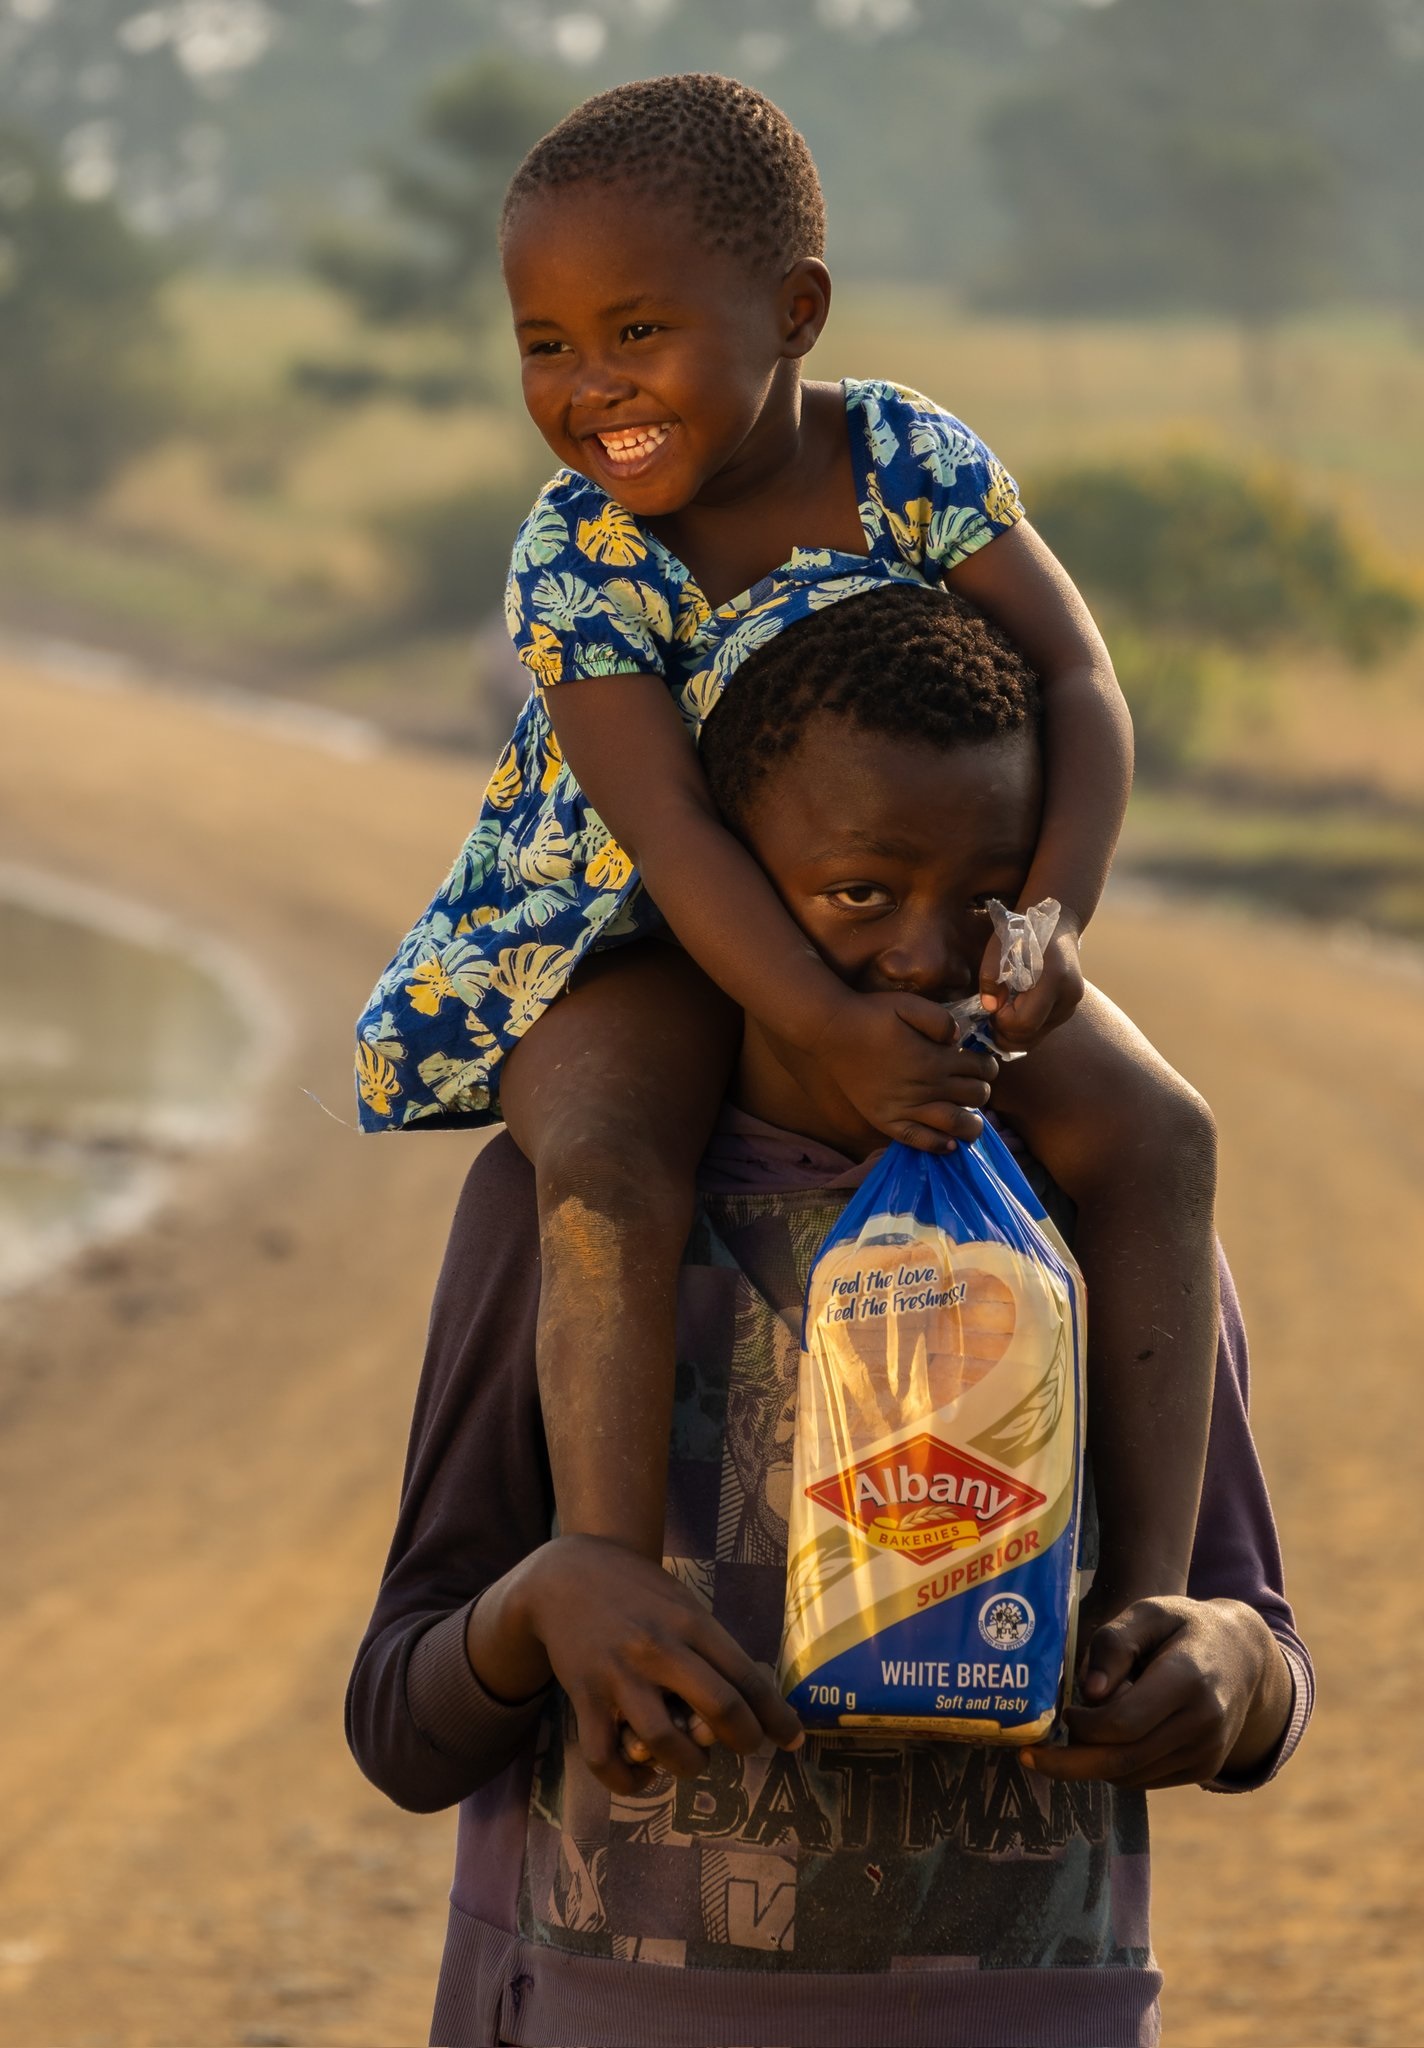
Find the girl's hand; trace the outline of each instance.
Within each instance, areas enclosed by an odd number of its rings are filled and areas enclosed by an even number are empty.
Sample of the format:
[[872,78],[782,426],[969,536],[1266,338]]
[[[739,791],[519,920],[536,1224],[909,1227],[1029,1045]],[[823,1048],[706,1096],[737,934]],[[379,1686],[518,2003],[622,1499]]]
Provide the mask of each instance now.
[[566,1535],[544,1544],[475,1605],[467,1644],[473,1669],[491,1691],[518,1697],[552,1672],[575,1707],[580,1749],[593,1774],[611,1791],[628,1795],[645,1788],[655,1768],[693,1779],[705,1770],[704,1734],[745,1755],[769,1742],[792,1749],[804,1740],[797,1715],[779,1693],[769,1672],[755,1663],[687,1589],[661,1568],[609,1539]]
[[1045,951],[1042,974],[1033,988],[1014,994],[999,981],[1000,945],[997,936],[990,938],[980,969],[980,996],[986,1010],[992,1014],[995,1038],[1007,1052],[1028,1051],[1050,1031],[1068,1020],[1082,999],[1085,984],[1079,958],[1079,933],[1064,913]]
[[955,1050],[956,1027],[942,1005],[911,993],[867,994],[845,991],[811,1046],[801,1049],[776,1040],[778,1057],[835,1125],[853,1136],[864,1125],[920,1150],[944,1153],[959,1141],[972,1142],[982,1131],[981,1111],[988,1102],[999,1064],[988,1054]]

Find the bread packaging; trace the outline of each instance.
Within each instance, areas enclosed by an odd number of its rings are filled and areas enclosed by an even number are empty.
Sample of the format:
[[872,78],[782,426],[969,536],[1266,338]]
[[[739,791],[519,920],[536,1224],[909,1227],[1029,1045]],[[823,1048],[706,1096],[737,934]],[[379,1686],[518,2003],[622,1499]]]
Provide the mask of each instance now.
[[978,1141],[935,1156],[892,1144],[842,1214],[812,1266],[804,1318],[780,1679],[807,1727],[922,1732],[961,1741],[1028,1745],[1051,1735],[1072,1675],[1082,1488],[1084,1289],[1077,1266],[1001,1139],[987,1126]]

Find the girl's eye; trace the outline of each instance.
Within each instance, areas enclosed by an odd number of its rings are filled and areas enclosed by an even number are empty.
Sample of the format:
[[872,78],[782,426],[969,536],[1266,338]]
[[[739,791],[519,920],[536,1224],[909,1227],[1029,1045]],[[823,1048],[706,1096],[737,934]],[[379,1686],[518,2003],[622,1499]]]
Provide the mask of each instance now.
[[653,323],[636,323],[626,326],[622,331],[622,340],[636,342],[644,339],[660,331],[659,327]]
[[532,343],[526,352],[528,357],[546,357],[554,355],[566,346],[563,342],[556,340],[546,340]]

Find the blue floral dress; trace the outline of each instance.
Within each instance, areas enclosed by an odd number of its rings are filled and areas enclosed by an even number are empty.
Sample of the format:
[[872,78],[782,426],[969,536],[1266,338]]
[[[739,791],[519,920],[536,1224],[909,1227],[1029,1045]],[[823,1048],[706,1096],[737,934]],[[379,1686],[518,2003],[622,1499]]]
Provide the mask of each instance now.
[[1014,481],[970,429],[916,392],[886,382],[845,380],[844,390],[866,555],[802,548],[748,591],[713,609],[682,562],[598,486],[564,469],[544,488],[516,538],[506,598],[506,622],[535,686],[486,790],[479,819],[442,886],[382,974],[358,1024],[357,1075],[361,1122],[369,1130],[477,1125],[497,1120],[500,1066],[506,1053],[562,991],[587,952],[651,934],[661,922],[634,869],[565,767],[544,701],[546,690],[573,678],[636,673],[662,675],[695,737],[738,666],[756,648],[811,611],[894,581],[930,583],[1024,516]]

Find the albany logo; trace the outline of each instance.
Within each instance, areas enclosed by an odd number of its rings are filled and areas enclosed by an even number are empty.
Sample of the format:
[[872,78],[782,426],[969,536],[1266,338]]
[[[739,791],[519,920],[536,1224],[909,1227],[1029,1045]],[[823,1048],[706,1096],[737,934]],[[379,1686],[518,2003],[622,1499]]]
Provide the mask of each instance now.
[[1048,1505],[1046,1496],[986,1462],[925,1432],[806,1489],[807,1497],[856,1525],[871,1542],[925,1564],[950,1551],[971,1547],[1007,1523]]

